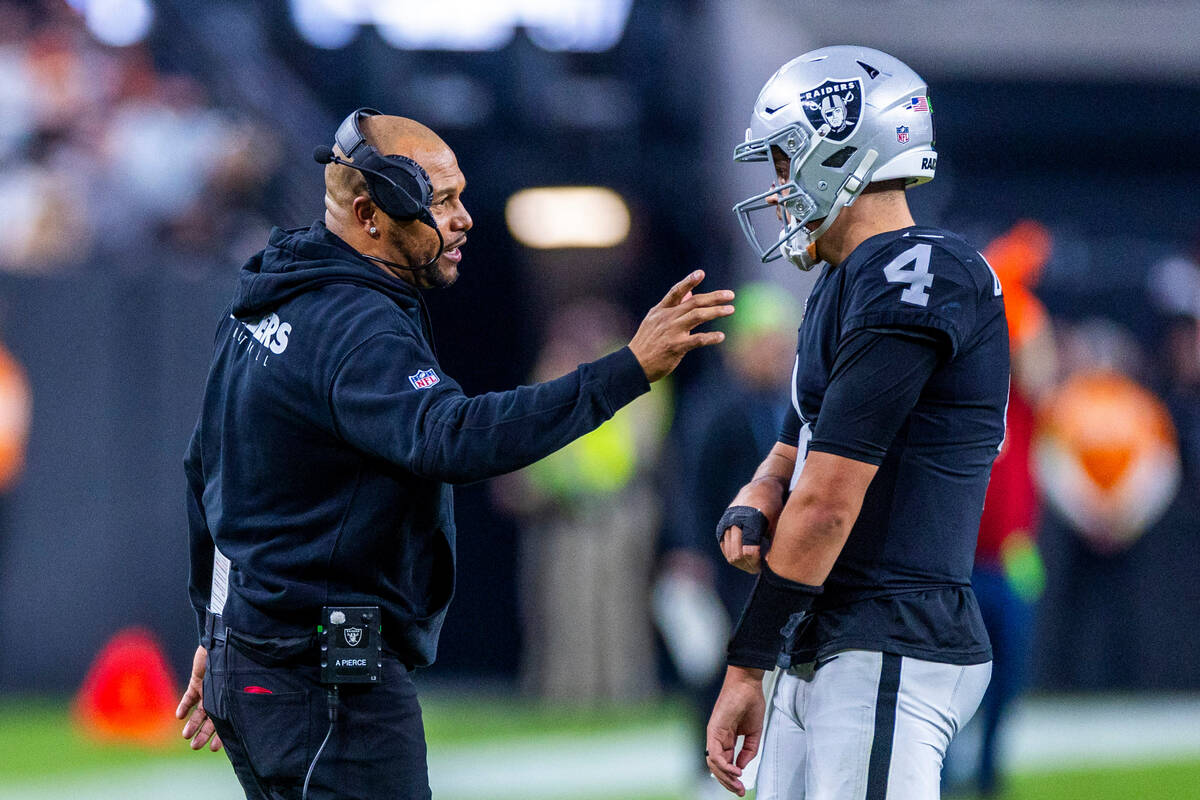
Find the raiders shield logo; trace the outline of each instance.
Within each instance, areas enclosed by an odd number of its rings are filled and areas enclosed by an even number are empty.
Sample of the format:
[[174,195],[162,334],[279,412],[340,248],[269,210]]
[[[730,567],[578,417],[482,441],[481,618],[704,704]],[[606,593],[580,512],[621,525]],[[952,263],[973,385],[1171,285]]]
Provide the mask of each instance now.
[[362,639],[362,628],[356,627],[346,627],[343,630],[345,640],[350,647],[356,647]]
[[862,88],[861,79],[855,78],[844,80],[828,80],[819,86],[802,94],[800,99],[807,118],[814,130],[824,125],[829,125],[828,139],[837,142],[845,141],[855,130],[861,115],[862,99]]

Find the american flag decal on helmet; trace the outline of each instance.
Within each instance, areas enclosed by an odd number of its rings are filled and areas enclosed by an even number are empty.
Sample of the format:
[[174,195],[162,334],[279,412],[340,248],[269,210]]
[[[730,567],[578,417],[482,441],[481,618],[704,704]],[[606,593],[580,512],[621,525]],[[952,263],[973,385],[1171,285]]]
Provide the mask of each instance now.
[[430,388],[440,382],[440,377],[435,373],[433,369],[427,370],[419,370],[415,374],[408,376],[408,378],[413,387],[418,390]]

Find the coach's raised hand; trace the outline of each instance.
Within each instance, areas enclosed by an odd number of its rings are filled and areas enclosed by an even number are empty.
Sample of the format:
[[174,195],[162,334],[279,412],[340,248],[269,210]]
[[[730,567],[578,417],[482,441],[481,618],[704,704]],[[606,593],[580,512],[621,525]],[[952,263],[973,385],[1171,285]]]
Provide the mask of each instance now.
[[697,270],[671,288],[663,299],[646,314],[629,346],[645,372],[648,380],[653,383],[673,371],[686,353],[698,347],[720,343],[725,339],[723,332],[715,331],[692,333],[693,329],[702,324],[734,313],[734,306],[727,304],[734,299],[734,293],[726,289],[702,294],[693,294],[692,290],[704,279],[704,271]]

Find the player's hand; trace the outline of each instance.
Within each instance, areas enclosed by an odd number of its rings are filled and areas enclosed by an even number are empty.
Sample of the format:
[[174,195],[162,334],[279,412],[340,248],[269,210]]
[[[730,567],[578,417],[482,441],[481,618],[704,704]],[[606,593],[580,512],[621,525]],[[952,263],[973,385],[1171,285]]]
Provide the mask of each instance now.
[[[725,788],[739,796],[745,796],[746,789],[740,779],[743,771],[759,750],[766,704],[762,688],[763,670],[730,666],[707,727],[706,743],[707,765],[713,775]],[[735,753],[738,736],[744,736],[742,748]]]
[[692,329],[702,324],[734,313],[734,307],[727,304],[735,298],[733,291],[723,290],[693,295],[692,290],[704,279],[704,271],[697,270],[675,285],[657,305],[650,309],[629,345],[651,383],[661,379],[676,368],[685,354],[698,347],[720,343],[724,340],[724,333],[719,331],[691,333]]
[[757,574],[761,568],[761,545],[746,545],[742,543],[742,527],[734,525],[726,529],[720,543],[722,553],[728,563],[741,570],[751,574]]
[[[742,487],[730,505],[735,506],[741,505],[756,508],[763,513],[767,520],[768,535],[773,533],[783,507],[783,486],[775,479],[757,479]],[[720,541],[721,552],[729,564],[751,574],[757,574],[761,567],[761,558],[765,553],[766,547],[759,545],[745,545],[742,541],[742,527],[736,525],[727,527]]]
[[191,676],[186,690],[176,711],[177,720],[187,719],[182,732],[183,738],[191,740],[190,745],[193,750],[200,750],[207,744],[212,753],[221,750],[222,744],[213,722],[204,709],[202,683],[207,664],[207,652],[204,646],[199,646],[194,656]]

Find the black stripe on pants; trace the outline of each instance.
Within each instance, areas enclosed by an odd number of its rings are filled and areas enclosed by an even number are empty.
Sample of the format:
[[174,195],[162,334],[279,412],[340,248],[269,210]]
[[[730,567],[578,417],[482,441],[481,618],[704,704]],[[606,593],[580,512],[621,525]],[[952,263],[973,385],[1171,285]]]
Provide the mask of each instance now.
[[874,732],[868,769],[867,791],[864,800],[886,800],[895,726],[897,702],[901,671],[902,657],[898,655],[883,653],[875,710]]

